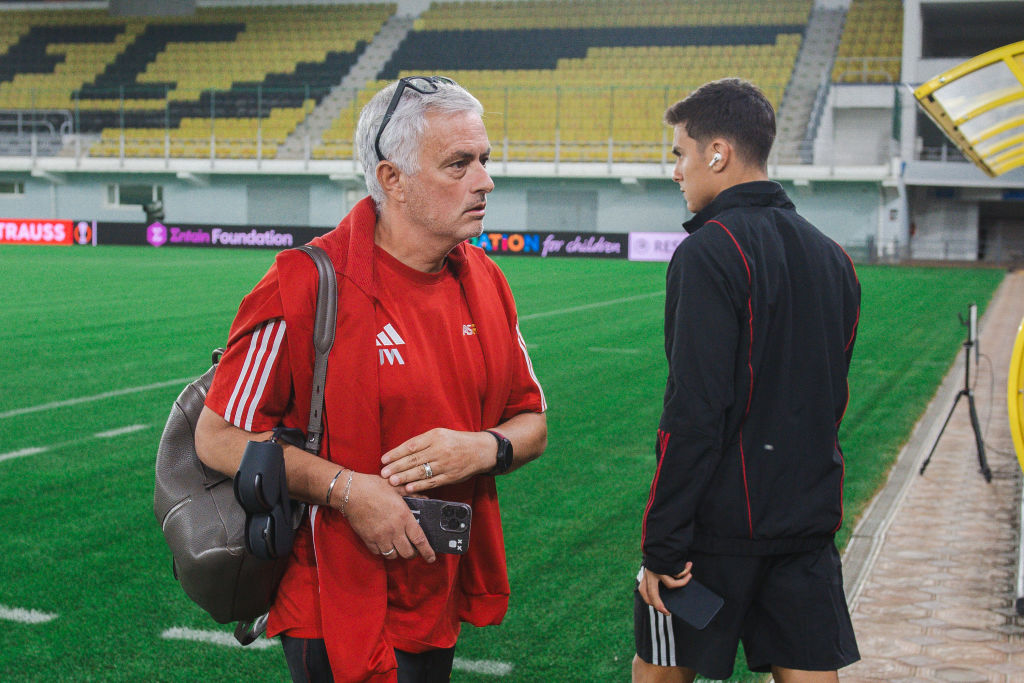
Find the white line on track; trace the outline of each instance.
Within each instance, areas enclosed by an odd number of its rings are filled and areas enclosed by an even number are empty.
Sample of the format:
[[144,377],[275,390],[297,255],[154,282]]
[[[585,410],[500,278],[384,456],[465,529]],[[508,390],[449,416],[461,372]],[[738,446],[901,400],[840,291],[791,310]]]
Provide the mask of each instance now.
[[48,622],[57,618],[58,614],[47,613],[32,609],[12,608],[0,604],[0,620],[10,621],[27,624],[39,624]]
[[[193,381],[195,377],[168,380],[151,384],[108,391],[93,395],[62,400],[0,412],[0,419],[5,419],[13,417],[86,403],[174,386],[183,386],[187,383]],[[529,314],[519,317],[520,321],[550,317],[610,306],[638,301],[664,295],[664,291],[658,291],[560,309]]]
[[[242,647],[230,633],[214,630],[206,630],[181,627],[172,627],[162,632],[161,638],[171,640],[183,640],[236,648]],[[509,663],[489,660],[468,660],[460,658],[454,658],[453,669],[488,675],[501,676],[507,676],[513,669],[513,665]],[[250,650],[259,650],[279,646],[279,639],[262,637],[244,648]]]
[[4,454],[0,454],[0,462],[7,460],[36,454],[44,452],[49,449],[41,447],[29,447],[27,448],[23,448],[19,450]]
[[642,352],[642,349],[617,348],[594,347],[588,347],[587,351],[598,353],[623,354],[638,354]]
[[148,428],[149,425],[143,424],[135,424],[123,427],[95,433],[93,436],[96,438],[111,438],[140,431]]
[[109,391],[94,395],[69,399],[16,409],[0,413],[0,420],[21,415],[81,404],[126,395],[179,385],[183,387],[187,383],[193,381],[196,377],[190,377],[165,381],[152,384]]
[[[212,644],[222,646],[239,648],[243,647],[234,637],[231,633],[213,630],[204,630],[181,627],[168,628],[161,634],[162,638],[170,640],[184,640]],[[277,638],[269,639],[262,636],[244,648],[248,650],[260,650],[279,646],[280,642]]]
[[519,321],[529,320],[560,315],[598,308],[633,302],[664,295],[663,291],[653,292],[610,300],[550,311],[529,314],[519,317]]
[[92,439],[100,438],[107,439],[148,429],[151,425],[141,424],[136,424],[99,432],[85,437],[57,443],[47,446],[26,447],[9,453],[0,454],[0,462],[7,460],[28,456],[83,443]]
[[513,665],[505,662],[486,660],[467,660],[456,657],[453,662],[453,669],[474,673],[497,676],[505,676],[511,673],[513,669]]

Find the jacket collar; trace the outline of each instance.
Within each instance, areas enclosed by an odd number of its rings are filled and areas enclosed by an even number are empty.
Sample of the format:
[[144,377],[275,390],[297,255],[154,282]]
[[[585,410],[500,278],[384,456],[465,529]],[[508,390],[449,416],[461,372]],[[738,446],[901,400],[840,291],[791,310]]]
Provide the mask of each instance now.
[[795,206],[778,183],[774,181],[755,181],[732,186],[722,191],[709,204],[690,219],[683,223],[683,228],[691,234],[717,215],[728,209],[747,207],[773,207],[795,210]]
[[[368,196],[357,203],[342,221],[339,227],[347,231],[348,239],[347,257],[343,265],[343,274],[350,279],[367,294],[376,298],[373,269],[374,260],[373,256],[374,236],[377,219],[376,207],[372,198]],[[461,242],[447,255],[448,262],[456,277],[460,277],[467,259],[466,242]]]

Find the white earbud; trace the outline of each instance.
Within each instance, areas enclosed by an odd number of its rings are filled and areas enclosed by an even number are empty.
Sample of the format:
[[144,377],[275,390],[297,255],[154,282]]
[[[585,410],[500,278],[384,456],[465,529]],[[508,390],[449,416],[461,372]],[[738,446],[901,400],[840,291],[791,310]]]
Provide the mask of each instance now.
[[713,156],[708,166],[710,168],[714,166],[717,163],[723,159],[720,153],[716,152]]

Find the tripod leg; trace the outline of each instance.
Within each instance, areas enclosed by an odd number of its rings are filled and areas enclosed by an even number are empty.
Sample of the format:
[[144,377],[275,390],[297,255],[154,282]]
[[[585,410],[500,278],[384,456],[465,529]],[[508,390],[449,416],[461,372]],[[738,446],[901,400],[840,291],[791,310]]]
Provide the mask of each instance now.
[[972,426],[975,434],[979,463],[981,471],[987,482],[991,482],[992,477],[990,468],[987,463],[984,446],[974,401],[973,393],[968,393],[968,397]]
[[949,422],[958,403],[961,397],[967,394],[966,390],[961,390],[957,395],[952,405],[940,431],[928,455],[920,467],[919,474],[923,475],[934,453],[944,431]]

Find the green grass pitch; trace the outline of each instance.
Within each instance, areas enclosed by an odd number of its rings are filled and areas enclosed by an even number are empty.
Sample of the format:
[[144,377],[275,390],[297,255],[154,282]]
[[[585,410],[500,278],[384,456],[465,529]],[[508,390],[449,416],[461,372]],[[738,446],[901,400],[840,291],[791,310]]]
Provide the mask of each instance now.
[[[0,680],[97,681],[287,680],[281,649],[250,650],[161,638],[168,628],[221,629],[187,599],[170,574],[170,558],[151,509],[155,445],[180,382],[130,393],[111,393],[192,377],[207,369],[209,350],[223,343],[238,302],[272,262],[271,252],[110,247],[96,248],[0,247],[0,557],[0,610],[18,608],[57,616],[35,625],[0,619]],[[462,660],[504,662],[514,667],[504,681],[625,681],[632,653],[631,590],[638,561],[639,525],[653,469],[653,448],[666,370],[661,335],[665,265],[613,261],[500,259],[517,298],[525,338],[549,401],[549,451],[539,461],[499,481],[513,594],[509,613],[501,627],[464,630],[456,655]],[[863,311],[851,378],[852,397],[841,434],[847,459],[845,539],[959,351],[965,332],[955,317],[974,301],[983,309],[1003,275],[994,269],[862,267]],[[455,681],[495,681],[495,676],[456,669]],[[105,398],[24,412],[25,408],[110,393]],[[136,429],[113,437],[102,433],[127,427]]]

